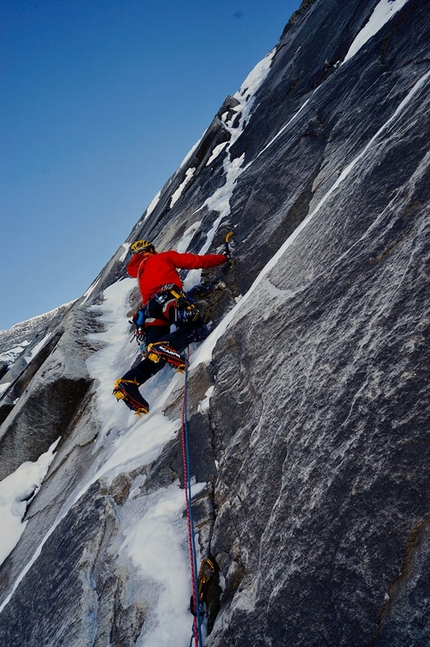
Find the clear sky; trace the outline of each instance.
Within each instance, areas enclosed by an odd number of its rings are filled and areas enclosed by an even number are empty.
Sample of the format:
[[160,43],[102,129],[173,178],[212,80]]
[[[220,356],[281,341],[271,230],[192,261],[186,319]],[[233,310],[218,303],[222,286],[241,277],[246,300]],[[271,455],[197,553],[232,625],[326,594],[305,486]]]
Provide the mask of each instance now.
[[0,330],[80,297],[133,228],[149,203],[203,133],[227,95],[235,93],[250,71],[276,44],[291,14],[300,6],[300,0],[4,0],[0,5],[1,132],[0,205],[1,227],[0,272]]

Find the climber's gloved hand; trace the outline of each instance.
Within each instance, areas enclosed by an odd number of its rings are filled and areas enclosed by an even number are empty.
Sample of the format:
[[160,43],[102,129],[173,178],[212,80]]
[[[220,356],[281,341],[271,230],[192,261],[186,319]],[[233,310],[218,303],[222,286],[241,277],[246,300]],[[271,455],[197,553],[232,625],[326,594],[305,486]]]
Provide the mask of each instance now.
[[229,270],[235,266],[235,263],[230,252],[231,251],[225,250],[222,252],[226,259],[226,263],[223,263],[221,271],[223,275],[229,272]]

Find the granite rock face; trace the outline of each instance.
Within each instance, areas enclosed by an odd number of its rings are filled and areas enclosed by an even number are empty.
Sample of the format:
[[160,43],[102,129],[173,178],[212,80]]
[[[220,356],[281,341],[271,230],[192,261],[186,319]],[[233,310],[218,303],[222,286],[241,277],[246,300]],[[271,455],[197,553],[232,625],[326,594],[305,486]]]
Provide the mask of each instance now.
[[[421,0],[402,2],[307,0],[286,25],[278,44],[259,69],[260,84],[251,76],[234,97],[228,97],[201,140],[133,229],[125,244],[139,237],[152,239],[159,248],[174,247],[200,253],[221,247],[227,230],[233,230],[235,266],[201,275],[211,289],[198,297],[214,324],[211,360],[190,365],[188,401],[192,474],[203,486],[192,500],[201,555],[210,554],[217,567],[209,602],[209,647],[287,646],[292,647],[426,647],[430,642],[429,596],[430,542],[429,356],[430,160],[430,18]],[[28,502],[25,533],[0,569],[0,643],[13,647],[142,646],[154,603],[147,580],[121,556],[127,520],[138,519],[176,482],[183,483],[180,438],[172,433],[149,462],[130,455],[107,470],[106,445],[121,447],[122,431],[116,419],[103,424],[96,396],[98,385],[88,367],[97,351],[103,348],[106,319],[98,316],[109,286],[122,285],[125,247],[121,246],[84,296],[54,320],[44,321],[45,342],[25,365],[3,362],[0,441],[2,479],[27,460],[35,460],[60,436],[55,458],[37,494]],[[166,390],[165,417],[178,427],[182,389],[167,377],[158,378],[153,390]],[[392,9],[392,16],[350,57],[349,47],[383,4]],[[127,364],[126,357],[112,369],[112,381]],[[133,292],[127,306],[137,303]]]

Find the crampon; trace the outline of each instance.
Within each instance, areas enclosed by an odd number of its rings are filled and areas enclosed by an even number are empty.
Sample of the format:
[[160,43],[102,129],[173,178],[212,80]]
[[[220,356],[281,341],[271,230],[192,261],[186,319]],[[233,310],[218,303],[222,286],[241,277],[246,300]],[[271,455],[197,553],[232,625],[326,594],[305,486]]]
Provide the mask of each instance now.
[[148,359],[156,363],[157,363],[162,359],[177,369],[178,371],[183,372],[186,366],[186,361],[184,356],[179,353],[167,343],[161,341],[148,345]]
[[133,380],[118,379],[115,383],[113,393],[117,400],[122,400],[126,405],[130,409],[140,416],[149,412],[149,404],[141,395],[138,388],[138,384]]

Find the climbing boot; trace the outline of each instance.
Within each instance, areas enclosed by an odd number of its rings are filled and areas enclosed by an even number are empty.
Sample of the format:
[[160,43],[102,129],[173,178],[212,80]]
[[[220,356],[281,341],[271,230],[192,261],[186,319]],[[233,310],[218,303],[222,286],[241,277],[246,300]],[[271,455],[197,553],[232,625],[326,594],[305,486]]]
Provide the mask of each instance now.
[[180,371],[184,371],[186,365],[184,356],[179,353],[167,343],[161,341],[148,345],[148,359],[156,363],[157,363],[162,359]]
[[133,411],[139,416],[143,414],[147,414],[149,410],[149,404],[141,395],[138,388],[138,383],[134,380],[127,380],[119,378],[121,379],[116,380],[113,392],[118,401],[123,400],[127,407]]

